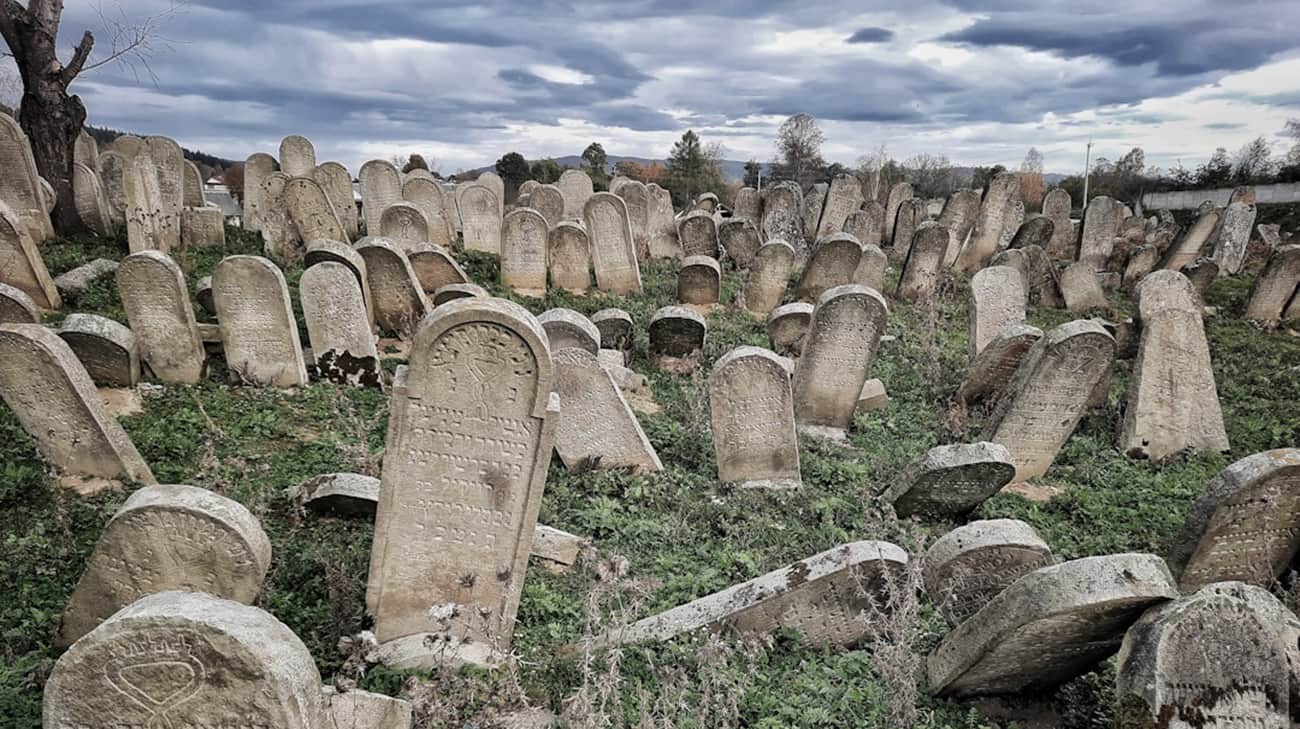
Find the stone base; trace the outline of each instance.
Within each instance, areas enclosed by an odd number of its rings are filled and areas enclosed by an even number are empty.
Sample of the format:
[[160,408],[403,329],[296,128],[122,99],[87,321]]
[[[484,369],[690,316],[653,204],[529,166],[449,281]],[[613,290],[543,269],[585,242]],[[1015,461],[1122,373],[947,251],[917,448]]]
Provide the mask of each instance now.
[[755,480],[736,482],[733,485],[739,488],[748,489],[785,490],[798,489],[802,487],[801,481],[792,479],[762,479]]
[[797,428],[798,433],[802,435],[830,440],[843,443],[847,440],[847,432],[843,429],[826,426],[800,425]]
[[401,669],[429,669],[441,666],[473,665],[488,668],[495,668],[501,664],[503,656],[484,643],[476,642],[463,642],[460,638],[438,633],[420,633],[381,643],[378,649],[379,661],[389,667]]

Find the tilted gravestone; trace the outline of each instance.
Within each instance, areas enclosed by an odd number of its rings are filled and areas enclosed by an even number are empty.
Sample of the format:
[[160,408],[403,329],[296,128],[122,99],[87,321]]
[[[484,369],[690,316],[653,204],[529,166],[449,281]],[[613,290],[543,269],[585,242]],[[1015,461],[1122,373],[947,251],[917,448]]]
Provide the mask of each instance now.
[[[126,205],[126,195],[124,185],[124,176],[129,160],[118,152],[105,152],[99,156],[97,170],[102,188],[108,202],[110,218],[113,228],[124,228],[126,223],[125,215]],[[246,180],[248,175],[246,164]],[[248,228],[247,221],[244,226]]]
[[854,276],[861,261],[862,253],[862,244],[846,233],[839,233],[827,238],[817,241],[804,268],[796,288],[796,297],[803,301],[815,301],[827,290],[838,286],[854,283]]
[[150,160],[153,164],[160,196],[159,218],[156,230],[159,236],[159,249],[166,251],[178,249],[181,245],[180,228],[181,212],[184,206],[184,170],[185,162],[182,149],[173,139],[160,136],[150,136],[145,139],[148,155],[136,158]]
[[105,410],[93,383],[67,344],[52,331],[37,324],[0,324],[0,394],[31,438],[44,459],[67,476],[74,478],[128,479],[148,484],[155,482],[152,473],[121,426]]
[[407,251],[406,256],[422,289],[427,295],[447,285],[469,283],[469,277],[448,251],[441,246],[426,244]]
[[40,324],[41,316],[31,298],[24,292],[8,284],[0,283],[0,324],[22,323],[27,324]]
[[359,217],[352,182],[352,177],[348,169],[340,163],[330,161],[319,164],[310,175],[321,187],[330,201],[348,237],[344,241],[349,241],[359,234]]
[[1300,301],[1300,244],[1281,245],[1272,253],[1263,271],[1254,282],[1246,307],[1245,318],[1267,324],[1275,324],[1282,320],[1292,302]]
[[1186,276],[1202,300],[1219,275],[1220,267],[1211,259],[1202,257],[1181,267],[1178,271]]
[[309,267],[303,272],[299,285],[300,298],[314,360],[321,379],[340,384],[354,384],[378,387],[381,383],[382,371],[363,292],[353,270],[340,262],[325,261]]
[[384,210],[380,217],[380,224],[376,231],[371,233],[368,237],[379,236],[389,240],[402,251],[414,250],[429,242],[430,224],[423,211],[416,205],[406,202],[396,202]]
[[981,439],[1006,446],[1017,469],[1016,480],[1022,481],[1044,474],[1078,424],[1098,383],[1107,376],[1113,363],[1115,347],[1115,339],[1094,321],[1076,320],[1054,328],[1035,344],[1025,356],[986,424]]
[[864,203],[861,209],[852,213],[847,217],[843,226],[843,232],[852,235],[865,245],[872,245],[881,246],[883,241],[884,208],[882,204],[874,200]]
[[999,245],[1000,250],[1010,247],[1025,220],[1025,206],[1022,200],[1014,199],[1008,203],[1003,222],[1003,227]]
[[668,639],[698,631],[735,632],[744,635],[766,635],[785,628],[798,633],[800,643],[809,647],[852,647],[871,635],[871,624],[861,613],[886,601],[888,585],[903,578],[909,555],[896,545],[880,541],[863,541],[845,544],[640,621],[609,636],[609,642],[629,643]]
[[1079,261],[1067,266],[1060,276],[1059,285],[1066,309],[1072,312],[1083,313],[1108,310],[1109,306],[1093,263],[1089,261]]
[[308,650],[289,628],[259,608],[197,592],[170,591],[148,595],[117,612],[76,643],[58,659],[43,690],[43,729],[107,726],[163,728],[180,727],[273,727],[277,729],[318,729],[329,726],[321,691],[321,677]]
[[1096,196],[1088,203],[1083,222],[1078,261],[1092,265],[1094,271],[1104,270],[1110,257],[1123,215],[1122,207],[1118,201],[1106,196]]
[[134,387],[140,380],[140,358],[135,338],[130,329],[115,321],[101,316],[85,313],[75,313],[68,316],[60,326],[58,334],[68,345],[85,368],[88,375],[96,385],[107,387]]
[[733,218],[722,223],[718,226],[718,239],[721,252],[734,263],[735,267],[739,269],[748,269],[752,264],[754,258],[762,244],[758,231],[754,224],[746,220]]
[[1118,729],[1154,729],[1158,727],[1289,727],[1290,721],[1296,616],[1266,590],[1234,581],[1209,584],[1191,595],[1170,602],[1148,611],[1126,632],[1116,663],[1117,725]]
[[659,472],[663,466],[635,416],[609,372],[599,365],[595,354],[575,347],[552,348],[555,371],[555,391],[559,396],[561,407],[554,447],[568,470],[628,468],[643,472]]
[[1170,554],[1169,563],[1185,593],[1213,582],[1238,580],[1261,586],[1269,585],[1288,568],[1300,545],[1300,448],[1283,448],[1255,454],[1234,462],[1209,483],[1194,503]]
[[917,227],[928,220],[925,201],[921,199],[911,199],[903,202],[900,206],[896,215],[893,239],[894,243],[889,255],[895,261],[901,262],[906,260],[915,231]]
[[623,295],[640,292],[642,287],[641,277],[625,204],[622,199],[610,193],[595,193],[588,198],[582,213],[589,237],[592,262],[598,288],[609,293]]
[[1050,241],[1042,247],[1051,259],[1059,261],[1073,261],[1077,258],[1076,241],[1073,224],[1070,217],[1073,204],[1069,192],[1061,188],[1054,188],[1045,195],[1042,204],[1042,214],[1054,223]]
[[559,398],[552,393],[554,371],[544,331],[528,311],[504,299],[470,298],[439,305],[416,332],[409,365],[399,369],[394,382],[366,600],[381,647],[380,658],[393,666],[427,666],[444,659],[491,665],[508,654],[559,414]]
[[1234,275],[1240,272],[1244,264],[1251,232],[1254,228],[1256,216],[1256,207],[1253,203],[1233,202],[1224,209],[1220,221],[1218,238],[1213,249],[1213,258],[1220,268],[1220,275]]
[[989,343],[1009,327],[1024,324],[1026,297],[1020,273],[1010,266],[990,266],[979,271],[971,278],[969,304],[969,339],[970,357],[972,362]]
[[587,173],[580,170],[566,170],[561,175],[555,186],[559,189],[563,197],[564,204],[563,213],[563,219],[569,220],[580,219],[584,217],[584,211],[588,201],[594,193],[593,184],[591,178]]
[[21,290],[40,308],[50,310],[59,310],[62,306],[61,298],[37,247],[31,238],[22,232],[22,223],[14,211],[4,201],[0,201],[0,282]]
[[689,256],[683,261],[678,273],[677,297],[679,302],[684,304],[705,306],[719,303],[721,288],[721,272],[717,260],[709,256]]
[[913,188],[909,183],[899,182],[889,188],[884,207],[884,221],[883,226],[884,244],[888,246],[898,245],[894,239],[894,232],[899,209],[904,202],[913,198]]
[[649,343],[650,353],[660,367],[666,369],[693,369],[697,359],[702,350],[707,332],[706,322],[700,315],[683,306],[665,306],[656,311],[649,325]]
[[99,154],[97,142],[88,132],[83,129],[78,135],[74,143],[74,162],[91,168],[95,168]]
[[261,590],[271,559],[271,544],[255,516],[237,502],[207,490],[186,485],[154,485],[134,492],[107,523],[64,611],[57,645],[69,646],[125,606],[146,595],[171,591],[200,592],[250,605]]
[[284,192],[291,178],[280,172],[275,172],[267,176],[263,184],[263,202],[260,220],[265,253],[270,258],[283,266],[288,266],[299,261],[305,252],[304,243],[291,219],[285,200]]
[[783,240],[771,240],[758,249],[750,265],[743,297],[744,307],[752,313],[766,315],[780,304],[795,264],[795,250]]
[[602,333],[591,320],[577,311],[565,308],[552,308],[538,316],[537,321],[546,335],[550,349],[554,352],[564,348],[576,348],[584,350],[594,356],[599,352],[602,342]]
[[1007,266],[1015,269],[1020,279],[1023,289],[1026,293],[1026,301],[1029,284],[1028,264],[1024,252],[1019,249],[1006,249],[996,254],[990,262],[989,267]]
[[797,183],[790,181],[779,181],[766,188],[764,192],[761,232],[765,241],[782,240],[793,246],[800,257],[805,257],[807,249],[804,239],[800,212],[802,207],[802,193]]
[[432,307],[421,286],[407,257],[390,239],[367,237],[355,247],[366,263],[366,273],[374,308],[374,319],[380,329],[405,337],[415,332],[416,328]]
[[206,358],[184,276],[179,266],[167,255],[158,251],[142,251],[127,256],[116,269],[116,282],[121,300],[137,341],[142,359],[161,382],[173,384],[196,384],[203,378]]
[[448,302],[463,298],[489,297],[488,292],[480,286],[470,283],[463,284],[450,284],[437,289],[430,299],[432,305],[436,307]]
[[795,302],[777,307],[770,312],[766,327],[770,345],[775,352],[784,356],[798,356],[802,351],[805,339],[811,323],[814,305],[804,302]]
[[1065,304],[1060,289],[1058,275],[1053,261],[1040,246],[1028,246],[1021,250],[1026,266],[1028,282],[1028,301],[1032,305],[1050,308],[1060,308]]
[[794,415],[791,375],[786,359],[760,347],[742,346],[730,351],[715,363],[709,379],[709,398],[713,438],[720,481],[761,488],[793,488],[802,485]]
[[267,178],[276,171],[276,160],[270,155],[259,152],[249,156],[244,165],[244,188],[242,218],[243,228],[259,233],[262,229],[262,216],[265,210],[264,185]]
[[0,203],[8,205],[17,221],[16,227],[19,235],[26,237],[34,245],[38,245],[54,236],[54,229],[45,205],[41,182],[28,139],[15,119],[0,112],[0,168],[6,171],[0,177]]
[[927,222],[917,228],[905,262],[896,293],[899,299],[915,303],[929,299],[933,297],[940,283],[945,256],[950,240],[950,233],[941,223]]
[[959,697],[1006,694],[1053,688],[1090,670],[1118,648],[1125,630],[1147,609],[1179,595],[1165,562],[1153,555],[1128,553],[1078,559],[1037,569],[1008,586],[948,634],[928,658],[926,669],[930,690],[938,696]]
[[351,245],[337,241],[318,241],[308,243],[304,256],[304,267],[309,268],[322,262],[332,262],[342,264],[350,270],[361,289],[366,308],[369,324],[373,329],[374,319],[372,298],[367,278],[364,260]]
[[110,206],[96,171],[82,164],[75,164],[73,172],[73,185],[75,209],[83,225],[96,235],[107,236],[114,232],[114,226],[110,212]]
[[201,172],[193,161],[186,159],[184,163],[183,174],[183,206],[187,208],[195,208],[204,207],[208,204],[204,190]]
[[1142,279],[1155,270],[1159,262],[1159,251],[1153,245],[1142,245],[1134,249],[1125,266],[1121,281],[1121,285],[1125,290],[1132,291]]
[[601,350],[611,350],[619,352],[622,357],[622,364],[625,365],[630,361],[635,341],[635,332],[634,323],[630,315],[621,309],[613,308],[607,308],[592,314],[591,321],[599,331],[599,341]]
[[962,623],[1019,578],[1035,570],[1053,564],[1053,557],[1050,548],[1030,525],[1014,518],[975,521],[950,531],[932,544],[924,556],[923,577],[925,589],[941,615],[953,625]]
[[715,193],[709,192],[703,192],[698,195],[695,201],[693,209],[706,211],[712,213],[717,212],[719,205],[719,198]]
[[548,227],[545,218],[534,210],[523,208],[512,211],[505,216],[502,227],[500,255],[500,274],[502,286],[521,296],[544,297],[547,289],[547,265]]
[[676,221],[670,192],[654,183],[646,186],[651,199],[647,219],[649,256],[655,259],[669,259],[682,257],[682,248],[678,237]]
[[824,205],[821,212],[820,221],[816,229],[816,237],[824,237],[843,231],[847,218],[859,209],[863,202],[860,180],[850,175],[839,175],[832,180],[827,191]]
[[992,178],[984,195],[968,241],[958,254],[955,266],[965,273],[972,274],[984,267],[1001,247],[1002,238],[1013,203],[1019,195],[1020,186],[1019,175],[1013,172],[1003,172]]
[[762,202],[759,193],[755,188],[746,186],[738,190],[732,205],[734,218],[743,221],[749,222],[757,228],[761,222],[761,210]]
[[279,154],[282,171],[291,177],[310,176],[317,164],[315,150],[309,139],[299,135],[291,135],[283,138],[279,147]]
[[583,226],[572,222],[563,222],[555,225],[550,230],[547,243],[548,253],[548,265],[551,285],[573,293],[585,293],[591,286],[591,250],[589,238],[586,230]]
[[879,291],[884,291],[888,264],[888,256],[876,245],[863,245],[861,257],[853,276],[852,282],[860,284]]
[[326,240],[347,241],[349,238],[332,204],[319,183],[309,177],[296,177],[287,181],[284,192],[284,203],[300,237],[305,241]]
[[[651,202],[650,193],[646,186],[640,182],[630,180],[621,186],[617,193],[624,201],[627,208],[629,221],[639,261],[649,257],[649,219]],[[615,192],[612,188],[609,192]]]
[[1016,230],[1010,244],[1011,249],[1022,249],[1031,245],[1042,247],[1049,245],[1053,237],[1055,225],[1051,219],[1043,215],[1037,215],[1027,219]]
[[371,160],[362,165],[359,172],[360,190],[362,198],[362,212],[368,236],[379,234],[381,227],[381,216],[388,207],[402,200],[402,183],[401,174],[392,163],[382,160]]
[[562,192],[554,185],[548,184],[546,185],[539,185],[530,192],[529,206],[539,212],[546,220],[550,228],[554,228],[565,220],[564,211],[564,198]]
[[958,399],[967,404],[971,404],[982,401],[995,402],[1013,377],[1027,352],[1042,338],[1044,332],[1034,327],[1020,324],[1007,327],[987,343],[971,362],[966,375],[958,391]]
[[804,192],[801,211],[801,226],[804,240],[815,241],[817,237],[817,233],[820,217],[824,207],[829,185],[825,183],[817,183]]
[[217,266],[213,275],[213,293],[225,350],[225,356],[233,380],[260,386],[289,387],[308,383],[298,330],[283,273],[267,259],[254,256],[238,255],[225,258]]
[[1186,265],[1195,261],[1201,254],[1211,236],[1217,228],[1220,218],[1220,212],[1212,209],[1201,214],[1194,225],[1183,234],[1166,252],[1160,264],[1160,268],[1177,271]]
[[421,178],[410,178],[404,184],[402,190],[403,199],[420,209],[424,216],[428,227],[427,240],[435,245],[447,247],[452,245],[456,238],[452,220],[447,213],[447,206],[456,204],[444,194],[440,184],[433,180]]
[[900,518],[918,515],[942,518],[951,518],[965,515],[1002,489],[1016,473],[1007,448],[995,443],[979,442],[934,447],[908,464],[894,482],[881,496],[882,500],[893,505]]
[[[125,212],[129,251],[134,252],[153,249],[169,252],[179,245],[179,218],[166,214],[156,169],[147,151],[143,152],[128,163],[124,178],[124,184],[127,207]],[[173,234],[172,225],[177,227]]]
[[842,440],[852,422],[855,406],[875,356],[888,314],[887,304],[879,292],[854,284],[830,288],[818,299],[793,377],[796,422],[803,433]]
[[1163,270],[1148,275],[1138,286],[1137,293],[1141,336],[1120,437],[1120,447],[1128,456],[1161,460],[1188,449],[1227,452],[1229,446],[1202,318],[1202,307],[1190,282],[1181,273]]
[[682,248],[684,257],[705,256],[716,258],[719,256],[717,227],[713,214],[702,210],[696,210],[683,217],[679,224],[679,238]]
[[979,213],[981,199],[978,191],[963,187],[951,194],[945,203],[937,222],[946,228],[949,234],[948,246],[945,251],[943,260],[945,265],[952,265],[966,244]]

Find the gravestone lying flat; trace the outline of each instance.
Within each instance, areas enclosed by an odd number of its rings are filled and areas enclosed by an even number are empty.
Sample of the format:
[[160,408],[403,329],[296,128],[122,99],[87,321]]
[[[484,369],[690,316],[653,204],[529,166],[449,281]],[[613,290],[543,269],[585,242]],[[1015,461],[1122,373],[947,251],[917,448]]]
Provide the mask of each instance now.
[[568,470],[629,468],[644,472],[659,472],[664,467],[635,416],[609,372],[600,366],[594,353],[574,347],[558,347],[552,342],[555,371],[555,390],[561,402],[560,421],[556,431],[555,448]]
[[174,590],[205,593],[249,605],[261,590],[271,559],[271,545],[255,516],[237,502],[201,488],[183,485],[156,485],[137,490],[108,522],[64,611],[58,644],[70,645],[125,606],[145,595]]
[[971,511],[996,493],[1015,476],[1015,467],[1010,460],[1010,453],[1004,446],[994,443],[980,443],[937,446],[911,462],[881,496],[882,500],[893,505],[898,516],[905,517],[916,515],[944,518],[958,517]]
[[1179,592],[1164,562],[1154,555],[1129,553],[1079,559],[1034,570],[1008,586],[948,634],[926,660],[929,689],[936,695],[946,697],[1010,694],[1022,691],[1052,688],[1092,669],[1119,647],[1124,631],[1150,607],[1177,597]]
[[884,604],[889,579],[900,580],[909,558],[903,549],[884,541],[861,541],[840,546],[705,597],[642,620],[605,638],[605,643],[629,643],[666,640],[700,630],[719,632],[732,630],[743,635],[767,634],[783,628],[798,631],[803,645],[842,647],[855,645],[872,633],[872,624],[861,614],[874,604]]
[[977,612],[989,601],[1025,574],[1053,563],[1051,549],[1030,525],[1014,518],[975,521],[952,530],[934,542],[924,555],[923,578],[926,591],[941,614],[952,624],[959,624]]

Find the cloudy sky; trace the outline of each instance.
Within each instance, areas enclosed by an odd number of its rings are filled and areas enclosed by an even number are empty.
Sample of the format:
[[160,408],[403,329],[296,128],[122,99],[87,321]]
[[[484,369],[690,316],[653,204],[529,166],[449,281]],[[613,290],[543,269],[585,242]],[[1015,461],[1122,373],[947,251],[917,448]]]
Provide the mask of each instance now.
[[[75,83],[96,125],[172,136],[188,147],[240,160],[255,150],[275,152],[282,135],[302,132],[316,143],[319,159],[337,159],[355,169],[366,159],[418,151],[435,160],[444,173],[492,163],[503,153],[516,150],[530,158],[576,154],[596,140],[611,154],[662,157],[687,127],[725,147],[729,159],[772,159],[776,128],[787,115],[808,111],[822,123],[827,159],[849,164],[882,145],[898,160],[919,152],[941,152],[960,164],[1018,164],[1031,144],[1045,153],[1047,171],[1069,173],[1082,167],[1085,141],[1095,139],[1094,154],[1115,159],[1132,146],[1143,146],[1149,164],[1196,166],[1218,145],[1233,150],[1262,134],[1282,153],[1285,120],[1300,115],[1300,7],[1298,0],[1168,0],[1158,3],[1049,0],[822,2],[815,0],[616,0],[440,0],[190,0],[165,25],[170,44],[155,52],[149,73],[121,64],[100,69]],[[83,29],[93,29],[106,49],[112,38],[99,13],[101,0],[67,0],[61,45],[69,50]],[[168,0],[122,0],[123,12],[133,19],[164,9]],[[117,14],[114,0],[102,0],[103,12]]]

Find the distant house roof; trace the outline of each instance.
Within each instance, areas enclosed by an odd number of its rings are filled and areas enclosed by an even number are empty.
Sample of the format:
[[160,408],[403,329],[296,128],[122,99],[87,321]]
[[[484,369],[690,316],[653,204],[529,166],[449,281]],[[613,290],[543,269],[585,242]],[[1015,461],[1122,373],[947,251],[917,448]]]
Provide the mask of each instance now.
[[225,183],[224,174],[217,174],[212,176],[207,180],[206,179],[205,184],[210,185],[224,185]]

